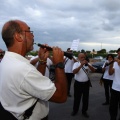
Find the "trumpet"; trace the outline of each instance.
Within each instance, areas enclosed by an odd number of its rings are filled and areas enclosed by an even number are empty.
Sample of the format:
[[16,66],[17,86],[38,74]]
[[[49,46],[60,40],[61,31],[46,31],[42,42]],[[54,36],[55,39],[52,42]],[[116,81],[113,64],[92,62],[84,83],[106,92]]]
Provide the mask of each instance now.
[[[42,48],[46,48],[47,50],[52,51],[53,50],[52,47],[46,46],[42,44],[38,43],[33,43]],[[64,54],[64,56],[69,57],[67,58],[72,59],[73,57],[73,53],[64,52],[63,50]]]
[[114,60],[113,60],[110,62],[105,64],[105,67],[108,66],[114,62],[116,61]]

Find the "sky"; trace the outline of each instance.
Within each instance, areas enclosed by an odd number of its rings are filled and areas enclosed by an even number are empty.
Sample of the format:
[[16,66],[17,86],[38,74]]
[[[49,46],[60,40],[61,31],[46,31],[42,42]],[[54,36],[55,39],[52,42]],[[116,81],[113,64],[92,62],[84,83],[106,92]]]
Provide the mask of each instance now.
[[[120,46],[120,0],[0,0],[0,33],[5,22],[12,20],[18,19],[23,21],[27,23],[30,27],[33,32],[34,30],[34,39],[35,43],[47,44],[50,46],[59,46],[62,50],[66,51],[68,49],[67,48],[71,47],[73,40],[79,39],[78,51],[84,49],[85,51],[89,50],[92,51],[93,49],[97,51],[102,49],[106,49],[108,51],[113,50],[117,50]],[[6,47],[3,41],[1,35],[0,38],[0,48],[6,51]],[[37,50],[38,48],[35,44],[34,46],[34,50]]]

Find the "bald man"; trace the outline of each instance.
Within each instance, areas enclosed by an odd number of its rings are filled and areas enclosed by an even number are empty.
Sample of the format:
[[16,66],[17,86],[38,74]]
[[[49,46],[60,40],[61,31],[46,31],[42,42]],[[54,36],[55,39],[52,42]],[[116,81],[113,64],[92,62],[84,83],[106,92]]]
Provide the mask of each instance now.
[[73,116],[75,116],[77,113],[78,112],[81,100],[82,98],[82,104],[83,102],[82,108],[82,112],[83,116],[88,118],[90,116],[87,113],[88,108],[89,96],[89,88],[90,82],[89,78],[87,74],[88,74],[88,70],[90,69],[91,71],[95,72],[95,70],[86,59],[86,57],[84,53],[79,53],[78,58],[78,62],[75,62],[73,66],[73,72],[75,75],[74,80],[75,78],[74,87],[74,97],[73,112],[70,114]]
[[34,38],[33,31],[31,31],[29,26],[24,22],[19,20],[12,20],[5,23],[2,29],[2,36],[3,40],[5,43],[8,50],[5,54],[4,58],[2,60],[0,70],[0,99],[1,105],[0,107],[1,119],[6,120],[48,120],[49,106],[48,100],[49,101],[50,101],[58,103],[62,103],[66,101],[67,99],[67,84],[66,77],[64,72],[63,61],[64,54],[62,50],[61,49],[57,47],[53,47],[53,62],[55,66],[56,79],[54,83],[48,78],[44,76],[43,76],[45,72],[46,64],[47,57],[49,56],[49,51],[48,51],[44,48],[40,48],[38,55],[39,57],[39,62],[37,68],[37,70],[31,63],[30,65],[30,61],[25,58],[26,53],[32,50],[33,50],[33,46]]

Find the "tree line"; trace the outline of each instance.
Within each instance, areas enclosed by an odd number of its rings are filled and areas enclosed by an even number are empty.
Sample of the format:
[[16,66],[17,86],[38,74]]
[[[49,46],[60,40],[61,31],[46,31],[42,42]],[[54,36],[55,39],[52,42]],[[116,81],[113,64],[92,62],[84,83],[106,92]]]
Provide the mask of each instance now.
[[[86,51],[83,49],[78,51],[73,51],[73,55],[77,57],[80,52],[85,53],[87,53],[87,56],[90,58],[99,56],[106,57],[107,54],[114,54],[112,55],[116,56],[116,50],[110,50],[108,53],[106,49],[102,49],[98,51],[95,51],[95,49],[91,50],[93,51],[86,50]],[[26,54],[29,55],[36,56],[38,53],[37,49],[36,51],[31,51],[28,53]],[[52,51],[50,53],[52,56]]]

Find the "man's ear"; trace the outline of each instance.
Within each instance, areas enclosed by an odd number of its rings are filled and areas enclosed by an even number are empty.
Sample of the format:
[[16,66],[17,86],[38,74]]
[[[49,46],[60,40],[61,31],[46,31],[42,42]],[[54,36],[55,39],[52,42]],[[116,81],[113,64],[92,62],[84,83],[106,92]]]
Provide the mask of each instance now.
[[22,42],[23,40],[23,36],[19,33],[15,33],[14,38],[15,39],[19,42]]

